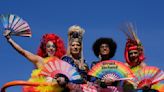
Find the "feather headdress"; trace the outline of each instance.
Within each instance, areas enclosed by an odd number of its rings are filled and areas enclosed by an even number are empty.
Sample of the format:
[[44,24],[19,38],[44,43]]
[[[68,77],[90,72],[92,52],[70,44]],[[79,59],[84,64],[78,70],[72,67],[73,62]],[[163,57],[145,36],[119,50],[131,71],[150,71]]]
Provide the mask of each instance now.
[[[140,41],[135,32],[134,25],[133,27],[132,23],[126,23],[125,27],[122,31],[124,32],[127,37],[127,40],[125,50],[125,54],[124,52],[125,56],[124,54],[127,63],[131,66],[134,67],[132,66],[137,66],[138,65],[145,59],[143,49],[143,47]],[[129,51],[132,50],[137,50],[139,53],[138,62],[131,62],[129,59]]]

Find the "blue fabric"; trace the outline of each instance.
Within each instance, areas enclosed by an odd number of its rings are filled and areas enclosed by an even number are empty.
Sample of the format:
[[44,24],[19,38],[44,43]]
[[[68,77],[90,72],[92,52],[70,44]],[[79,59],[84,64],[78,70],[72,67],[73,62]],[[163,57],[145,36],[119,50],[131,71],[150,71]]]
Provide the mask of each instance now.
[[71,57],[67,56],[63,56],[65,57],[62,57],[62,61],[63,60],[67,62],[73,66],[76,67],[75,63],[74,65],[74,61]]
[[[77,65],[73,63],[75,62],[74,61],[71,57],[67,56],[63,56],[65,57],[62,57],[62,61],[63,60],[67,62],[72,65],[72,66],[76,68],[76,69],[80,74],[82,77],[82,78],[87,79],[87,72],[84,70],[79,69]],[[85,61],[84,62],[85,64]],[[84,82],[84,81],[83,80],[83,82]]]

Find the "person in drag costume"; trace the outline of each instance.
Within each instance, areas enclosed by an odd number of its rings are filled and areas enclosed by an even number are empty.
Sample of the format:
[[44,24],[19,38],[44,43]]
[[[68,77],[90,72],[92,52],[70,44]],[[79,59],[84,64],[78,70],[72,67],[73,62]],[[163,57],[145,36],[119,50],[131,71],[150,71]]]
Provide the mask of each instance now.
[[[60,79],[53,79],[51,80],[43,76],[40,76],[40,72],[43,66],[50,60],[54,58],[59,59],[66,53],[63,40],[58,36],[57,35],[52,33],[46,34],[43,35],[41,41],[40,45],[38,49],[37,54],[34,54],[24,49],[19,45],[12,39],[10,33],[12,32],[9,30],[5,30],[4,35],[6,38],[8,42],[14,49],[26,58],[31,62],[33,63],[36,69],[33,70],[31,76],[31,78],[27,81],[32,82],[40,82],[38,83],[50,82],[55,84],[59,84],[59,86],[62,81],[66,81],[64,79],[60,78],[60,76],[57,77]],[[24,86],[23,88],[23,92],[51,92],[60,91],[64,90],[59,87],[58,89],[53,86],[39,86],[35,87],[29,86]]]

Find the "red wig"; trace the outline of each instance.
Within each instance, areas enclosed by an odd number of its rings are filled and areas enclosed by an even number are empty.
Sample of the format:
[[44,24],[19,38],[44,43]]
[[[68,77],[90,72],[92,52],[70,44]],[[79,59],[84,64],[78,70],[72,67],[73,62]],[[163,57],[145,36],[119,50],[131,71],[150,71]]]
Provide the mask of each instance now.
[[[125,34],[127,36],[127,40],[125,49],[124,56],[126,60],[127,63],[132,67],[142,64],[140,63],[143,62],[144,58],[145,60],[144,54],[143,47],[140,41],[135,32],[135,29],[132,23],[128,22],[127,24],[126,22],[125,28],[122,30]],[[139,53],[138,60],[139,61],[135,62],[130,61],[129,56],[129,51],[131,51],[132,50],[137,50]]]
[[46,52],[46,44],[48,41],[52,41],[55,45],[56,47],[56,51],[54,55],[55,56],[59,58],[60,58],[67,53],[66,52],[66,51],[63,40],[58,36],[56,34],[50,33],[52,34],[46,34],[42,36],[41,43],[38,49],[37,54],[38,55],[42,57],[43,57],[43,58],[48,56]]
[[[137,43],[136,41],[129,39],[128,39],[126,43],[125,51],[124,55],[125,53],[124,57],[125,56],[126,61],[129,65],[133,67],[138,65],[145,59],[143,51],[143,45],[142,47],[141,43]],[[129,51],[131,50],[137,50],[139,53],[138,62],[134,62],[130,61],[129,56]]]

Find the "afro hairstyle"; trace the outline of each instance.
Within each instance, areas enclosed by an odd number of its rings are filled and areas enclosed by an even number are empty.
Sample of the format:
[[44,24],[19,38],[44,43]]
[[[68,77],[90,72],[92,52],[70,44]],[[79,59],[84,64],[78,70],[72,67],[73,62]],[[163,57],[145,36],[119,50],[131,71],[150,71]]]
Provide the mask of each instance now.
[[94,43],[92,48],[94,52],[94,54],[98,57],[99,56],[100,48],[101,44],[108,44],[109,46],[110,51],[109,58],[112,58],[115,54],[117,46],[116,42],[111,38],[106,38],[102,37],[98,39],[94,42]]

